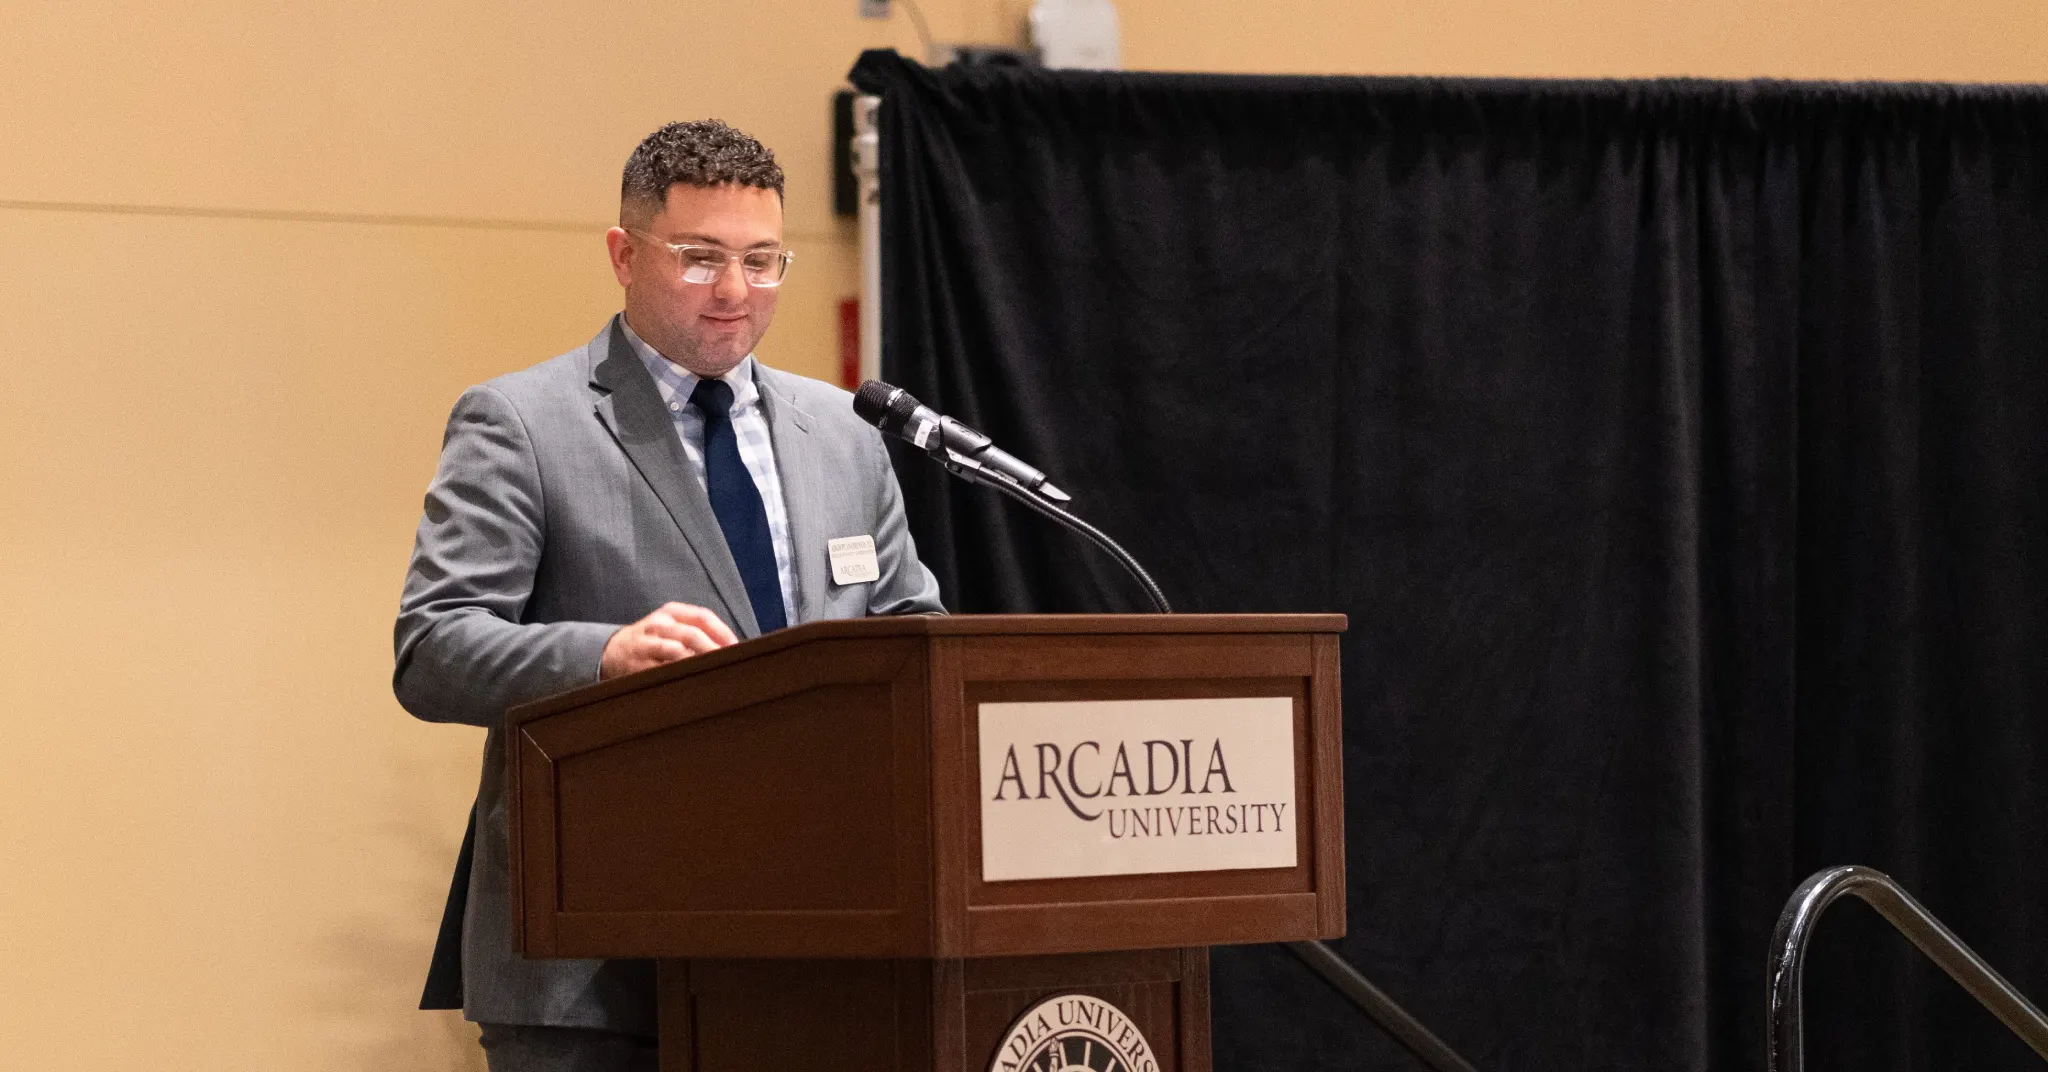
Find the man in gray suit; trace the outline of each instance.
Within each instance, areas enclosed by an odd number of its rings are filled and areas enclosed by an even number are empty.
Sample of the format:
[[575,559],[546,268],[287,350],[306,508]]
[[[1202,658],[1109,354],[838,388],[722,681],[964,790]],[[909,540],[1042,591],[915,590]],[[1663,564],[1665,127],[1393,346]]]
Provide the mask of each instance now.
[[396,627],[395,694],[420,719],[486,726],[483,776],[422,1007],[456,1007],[483,1026],[482,1042],[492,1071],[655,1068],[652,967],[645,961],[524,960],[510,950],[508,836],[499,724],[508,706],[708,651],[787,625],[829,618],[941,611],[936,585],[916,556],[880,434],[853,415],[846,391],[758,364],[752,351],[772,320],[778,288],[793,257],[782,245],[782,172],[764,146],[722,122],[673,123],[645,139],[626,164],[618,225],[605,236],[626,307],[587,346],[467,390],[455,405],[425,504]]

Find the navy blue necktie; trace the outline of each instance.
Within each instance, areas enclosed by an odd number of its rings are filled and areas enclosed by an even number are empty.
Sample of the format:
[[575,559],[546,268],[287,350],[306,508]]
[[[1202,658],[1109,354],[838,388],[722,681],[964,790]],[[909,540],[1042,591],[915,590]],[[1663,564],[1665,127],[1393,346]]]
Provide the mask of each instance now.
[[700,379],[689,400],[704,416],[703,454],[708,495],[728,547],[736,563],[762,635],[787,626],[773,542],[762,497],[739,452],[730,414],[734,391],[722,380]]

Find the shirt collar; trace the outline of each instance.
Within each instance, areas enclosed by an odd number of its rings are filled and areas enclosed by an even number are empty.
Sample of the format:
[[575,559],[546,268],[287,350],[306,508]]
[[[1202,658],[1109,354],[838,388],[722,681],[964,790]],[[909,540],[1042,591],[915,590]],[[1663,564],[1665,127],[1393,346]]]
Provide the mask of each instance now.
[[[670,401],[688,402],[700,377],[669,360],[639,336],[622,313],[619,321],[627,340],[654,379],[670,397]],[[727,382],[732,388],[734,397],[732,408],[737,411],[755,404],[760,398],[754,375],[755,357],[750,354],[733,368],[718,378]]]

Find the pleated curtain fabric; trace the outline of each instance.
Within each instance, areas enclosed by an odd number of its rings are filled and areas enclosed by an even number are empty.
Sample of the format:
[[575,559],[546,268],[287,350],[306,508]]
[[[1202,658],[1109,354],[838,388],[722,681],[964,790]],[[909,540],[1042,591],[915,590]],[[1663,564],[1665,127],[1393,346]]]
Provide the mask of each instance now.
[[[1888,870],[2037,1002],[2048,998],[2048,93],[2034,87],[1233,77],[924,67],[872,52],[851,76],[882,97],[885,376],[1042,467],[1188,611],[1343,611],[1350,931],[1340,951],[1482,1069],[1763,1069],[1766,943],[1783,900],[1811,870],[1851,862]],[[1809,968],[1809,1067],[1902,1070],[2037,1068],[2027,1050],[1859,906],[1831,915]],[[919,547],[959,611],[1140,611],[1144,601],[1113,563],[1037,518],[910,457],[898,459]],[[1246,946],[1214,956],[1216,1062],[1219,1069],[1412,1069],[1412,1061],[1278,949]]]

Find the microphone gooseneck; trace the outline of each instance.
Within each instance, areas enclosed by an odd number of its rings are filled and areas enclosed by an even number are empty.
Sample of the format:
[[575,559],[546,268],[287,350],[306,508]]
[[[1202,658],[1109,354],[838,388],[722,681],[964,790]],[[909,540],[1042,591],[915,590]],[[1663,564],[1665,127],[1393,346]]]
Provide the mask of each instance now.
[[888,434],[901,438],[936,459],[947,471],[970,482],[987,486],[1084,537],[1111,555],[1138,581],[1159,613],[1171,613],[1171,607],[1152,577],[1126,550],[1100,530],[1060,506],[1072,498],[1048,480],[1043,473],[995,447],[988,437],[961,423],[930,410],[902,389],[874,380],[865,381],[854,395],[853,408],[859,417]]

